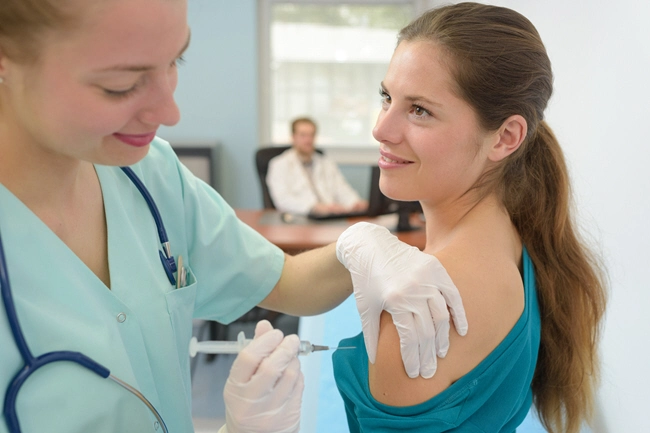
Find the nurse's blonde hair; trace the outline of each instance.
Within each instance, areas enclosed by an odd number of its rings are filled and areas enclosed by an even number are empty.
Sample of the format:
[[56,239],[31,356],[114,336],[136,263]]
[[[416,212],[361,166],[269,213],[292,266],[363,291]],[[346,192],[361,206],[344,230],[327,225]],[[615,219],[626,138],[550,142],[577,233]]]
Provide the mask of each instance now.
[[76,21],[77,14],[73,11],[73,1],[69,0],[0,0],[0,55],[6,56],[16,62],[27,63],[35,62],[39,58],[41,42],[48,31],[67,29],[71,29]]

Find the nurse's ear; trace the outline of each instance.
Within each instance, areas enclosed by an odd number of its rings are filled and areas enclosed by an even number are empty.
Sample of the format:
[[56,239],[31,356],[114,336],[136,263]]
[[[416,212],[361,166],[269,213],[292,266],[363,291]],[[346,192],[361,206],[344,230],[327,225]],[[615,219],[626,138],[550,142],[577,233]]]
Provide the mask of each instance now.
[[494,143],[490,149],[488,155],[489,160],[493,162],[497,162],[502,160],[517,150],[526,137],[527,131],[527,121],[520,115],[512,115],[505,120],[502,125],[496,133]]

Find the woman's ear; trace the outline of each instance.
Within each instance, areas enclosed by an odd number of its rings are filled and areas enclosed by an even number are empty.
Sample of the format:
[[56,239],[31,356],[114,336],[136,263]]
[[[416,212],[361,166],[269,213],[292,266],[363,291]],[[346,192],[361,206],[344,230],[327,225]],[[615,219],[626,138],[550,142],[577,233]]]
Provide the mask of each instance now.
[[497,133],[497,140],[490,150],[488,157],[492,162],[497,162],[502,160],[517,150],[526,137],[527,131],[527,121],[520,115],[512,115],[506,119],[500,128]]
[[4,78],[6,71],[6,64],[8,60],[5,54],[2,46],[0,46],[0,79],[4,79]]

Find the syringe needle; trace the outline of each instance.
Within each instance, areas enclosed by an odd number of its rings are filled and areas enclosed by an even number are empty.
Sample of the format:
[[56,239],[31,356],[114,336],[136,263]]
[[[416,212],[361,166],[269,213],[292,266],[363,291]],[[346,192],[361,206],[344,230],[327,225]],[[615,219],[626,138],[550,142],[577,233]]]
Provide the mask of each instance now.
[[312,345],[313,349],[312,350],[313,352],[320,351],[332,350],[347,349],[355,349],[356,347],[349,346],[345,347],[335,347],[316,345]]
[[313,352],[320,351],[325,351],[330,350],[332,349],[328,346],[318,345],[313,345],[312,343],[312,350]]

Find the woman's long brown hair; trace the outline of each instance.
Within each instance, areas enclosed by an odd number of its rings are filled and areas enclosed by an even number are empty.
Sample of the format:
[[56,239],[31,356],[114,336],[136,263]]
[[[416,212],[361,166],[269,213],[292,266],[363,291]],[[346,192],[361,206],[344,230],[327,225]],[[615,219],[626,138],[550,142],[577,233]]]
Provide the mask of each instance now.
[[599,374],[597,350],[601,319],[605,311],[606,289],[604,273],[597,257],[591,253],[577,233],[572,216],[569,179],[563,153],[555,136],[544,120],[544,111],[551,96],[553,79],[550,61],[539,35],[532,23],[520,14],[510,9],[474,3],[461,3],[428,11],[403,29],[399,35],[399,41],[430,41],[443,49],[446,62],[455,81],[457,94],[475,108],[482,127],[489,131],[497,130],[509,116],[519,114],[526,119],[528,127],[526,138],[520,147],[476,186],[484,191],[497,191],[534,263],[542,324],[540,348],[532,388],[536,410],[545,428],[551,432],[578,432],[583,422],[591,419]]

